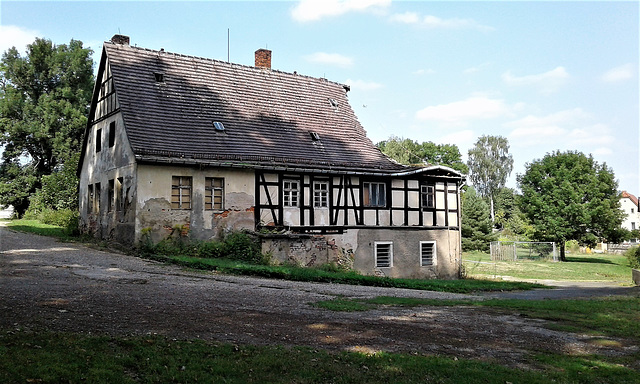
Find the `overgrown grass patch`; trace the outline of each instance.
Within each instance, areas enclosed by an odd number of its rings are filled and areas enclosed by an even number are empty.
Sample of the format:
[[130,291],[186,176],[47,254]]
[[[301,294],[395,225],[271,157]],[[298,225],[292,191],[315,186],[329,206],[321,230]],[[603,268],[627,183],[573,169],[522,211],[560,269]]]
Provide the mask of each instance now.
[[155,337],[139,337],[119,338],[56,333],[3,332],[0,336],[0,382],[13,383],[33,382],[52,383],[77,383],[81,382],[100,383],[220,382],[229,383],[426,383],[550,383],[637,383],[638,371],[597,356],[564,356],[548,355],[531,357],[539,370],[508,368],[497,363],[438,356],[426,356],[379,352],[370,353],[332,352],[301,347],[289,348],[274,346],[258,347],[211,343],[200,341],[181,341]]
[[389,287],[446,292],[465,293],[484,291],[499,291],[526,290],[534,288],[547,288],[540,284],[473,279],[455,280],[442,280],[402,279],[362,275],[354,271],[329,271],[319,268],[300,267],[287,265],[258,265],[237,261],[232,261],[224,259],[213,259],[182,256],[170,256],[148,255],[153,259],[190,268],[217,271],[228,274],[243,275],[299,281],[333,283],[381,287]]
[[[508,299],[472,300],[448,300],[390,297],[383,296],[370,299],[345,299],[341,298],[313,304],[319,307],[338,311],[342,308],[348,308],[348,300],[369,309],[381,305],[412,307],[421,306],[456,306],[461,305],[486,307],[516,312],[529,317],[544,319],[555,322],[554,328],[568,331],[585,333],[597,336],[606,336],[632,338],[640,341],[640,297],[610,297],[586,299],[558,300],[530,300]],[[330,304],[334,300],[340,302],[335,307]]]
[[80,239],[77,235],[70,233],[68,229],[57,225],[45,224],[37,220],[19,219],[21,220],[10,220],[6,222],[6,226],[14,230],[57,238],[65,241],[76,240]]

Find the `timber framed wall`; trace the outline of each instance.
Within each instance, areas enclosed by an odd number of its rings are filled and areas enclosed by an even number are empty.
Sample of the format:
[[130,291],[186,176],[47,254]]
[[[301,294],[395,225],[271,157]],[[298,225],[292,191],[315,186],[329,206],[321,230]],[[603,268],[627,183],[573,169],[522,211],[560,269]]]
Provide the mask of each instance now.
[[[458,229],[460,204],[458,190],[460,183],[459,179],[448,180],[434,176],[423,175],[408,177],[367,176],[344,174],[322,174],[264,171],[255,171],[255,219],[257,227],[286,227],[295,232],[318,233],[338,233],[344,229],[368,227],[389,228],[403,227],[444,228]],[[326,193],[326,207],[323,198],[322,193]],[[377,191],[372,195],[373,188]]]

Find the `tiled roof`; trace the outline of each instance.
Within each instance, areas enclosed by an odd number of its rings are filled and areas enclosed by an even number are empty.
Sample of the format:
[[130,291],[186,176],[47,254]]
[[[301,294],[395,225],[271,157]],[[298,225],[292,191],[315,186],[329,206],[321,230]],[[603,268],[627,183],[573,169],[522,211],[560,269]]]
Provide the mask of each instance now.
[[634,204],[634,205],[638,206],[638,198],[632,194],[629,193],[625,191],[622,191],[621,197],[624,198],[629,198]]
[[[327,80],[213,60],[105,42],[104,49],[108,58],[128,137],[137,158],[158,159],[189,159],[204,162],[225,160],[258,164],[288,164],[303,165],[313,168],[353,168],[383,172],[397,172],[409,169],[390,160],[375,147],[358,121],[348,101],[345,86]],[[221,131],[214,129],[214,122],[223,123],[225,130]],[[156,81],[156,74],[162,74],[164,81]]]

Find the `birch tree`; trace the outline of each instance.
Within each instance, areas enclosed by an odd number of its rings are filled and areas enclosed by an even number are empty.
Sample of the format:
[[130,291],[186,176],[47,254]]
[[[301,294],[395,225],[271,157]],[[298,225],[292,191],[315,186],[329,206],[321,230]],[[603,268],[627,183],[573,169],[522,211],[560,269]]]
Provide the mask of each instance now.
[[505,184],[513,168],[513,158],[509,151],[509,144],[507,138],[500,136],[494,136],[482,135],[476,142],[473,148],[468,151],[468,159],[467,164],[470,172],[469,178],[478,194],[490,200],[490,209],[491,221],[495,222],[494,202],[496,194]]

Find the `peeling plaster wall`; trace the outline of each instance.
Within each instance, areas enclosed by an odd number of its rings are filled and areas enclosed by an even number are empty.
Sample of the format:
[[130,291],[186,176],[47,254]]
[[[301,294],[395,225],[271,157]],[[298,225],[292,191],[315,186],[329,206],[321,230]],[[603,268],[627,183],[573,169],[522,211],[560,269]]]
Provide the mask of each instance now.
[[[135,229],[134,225],[136,184],[136,167],[134,155],[131,149],[123,124],[122,115],[118,113],[94,124],[89,131],[84,161],[82,166],[79,183],[79,196],[80,228],[83,233],[91,234],[101,239],[112,240],[125,244],[133,244]],[[96,201],[91,210],[89,206],[89,185],[95,186],[100,183],[100,194],[95,196]],[[115,188],[117,184],[121,184],[118,200],[121,204],[112,203],[109,198],[115,199],[115,189],[113,197],[109,191],[109,180],[113,180]],[[109,131],[111,123],[115,123],[115,138],[113,147],[109,147]],[[101,140],[100,151],[96,152],[96,140]]]
[[[186,167],[140,164],[137,169],[138,185],[136,203],[139,208],[136,217],[136,240],[139,241],[143,230],[151,236],[152,241],[157,242],[175,233],[180,226],[180,231],[187,230],[190,238],[203,240],[218,239],[226,232],[245,229],[255,230],[254,208],[254,183],[255,177],[253,171],[222,168],[199,169]],[[192,209],[171,209],[172,176],[186,176],[192,178]],[[224,210],[205,210],[204,204],[205,184],[205,177],[224,177]]]
[[329,263],[349,268],[353,268],[354,262],[355,249],[358,230],[351,230],[342,234],[336,235],[332,234],[320,235],[298,235],[294,234],[276,235],[266,235],[262,236],[262,253],[270,253],[273,257],[273,261],[280,263],[291,263],[302,266],[311,267]]
[[[453,230],[416,230],[361,228],[363,229],[348,229],[342,234],[308,235],[264,235],[262,241],[262,251],[271,253],[275,262],[282,263],[291,263],[308,267],[331,263],[355,269],[363,274],[401,278],[434,279],[432,278],[451,279],[458,278],[460,261],[459,231]],[[393,265],[388,268],[375,268],[374,242],[387,241],[393,243]],[[436,261],[434,266],[420,266],[420,241],[436,241]]]
[[[354,268],[364,274],[393,277],[426,279],[430,278],[451,279],[458,278],[460,265],[460,236],[458,230],[413,230],[391,229],[359,229],[357,237],[357,248],[355,254]],[[392,267],[386,268],[376,268],[375,263],[374,246],[375,242],[393,242],[393,256]],[[426,241],[436,241],[436,261],[434,266],[420,266],[420,243]]]

